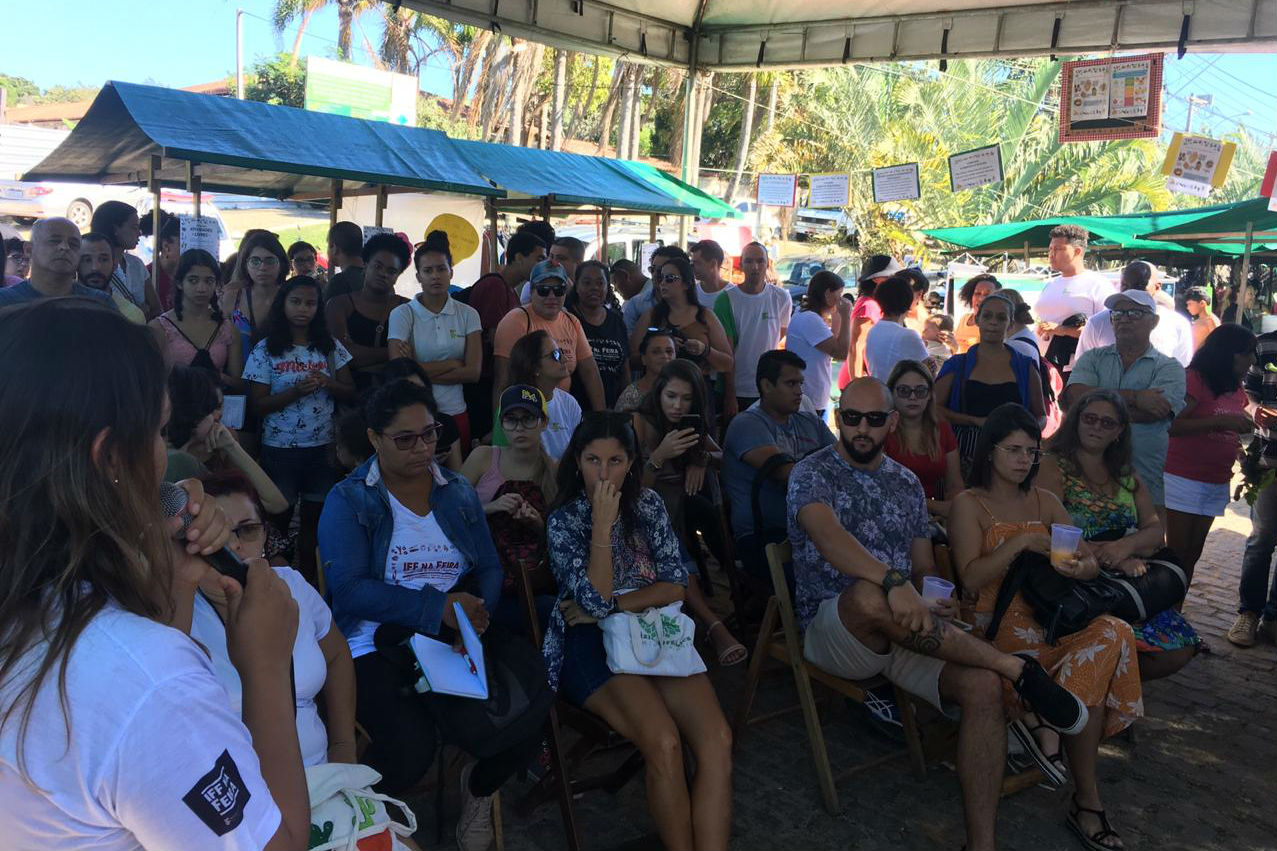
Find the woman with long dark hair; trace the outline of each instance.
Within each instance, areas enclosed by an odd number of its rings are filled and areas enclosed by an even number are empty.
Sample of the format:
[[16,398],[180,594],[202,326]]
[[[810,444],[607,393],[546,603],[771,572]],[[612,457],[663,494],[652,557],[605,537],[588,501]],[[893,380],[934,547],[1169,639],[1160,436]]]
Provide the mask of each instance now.
[[231,710],[206,656],[189,637],[196,587],[211,569],[203,556],[223,548],[231,535],[223,513],[195,481],[182,483],[194,521],[183,537],[181,519],[165,517],[160,498],[166,414],[164,364],[148,332],[109,309],[74,299],[48,299],[0,313],[0,356],[9,367],[0,378],[0,806],[7,846],[21,848],[302,848],[308,843],[310,807],[293,718],[288,671],[298,612],[282,581],[263,562],[250,562],[246,588],[223,576],[218,583],[232,605],[227,634],[229,655],[243,683],[243,721]]
[[957,345],[957,353],[963,353],[980,341],[980,331],[977,321],[979,310],[985,298],[1003,287],[995,275],[987,273],[979,273],[968,279],[958,291],[958,300],[969,309],[958,319],[954,333],[954,338]]
[[642,371],[638,378],[625,388],[615,403],[615,410],[619,412],[631,412],[638,409],[649,392],[661,370],[678,356],[675,339],[667,329],[648,329],[643,335],[638,348]]
[[640,318],[631,337],[631,357],[637,360],[639,344],[649,328],[669,329],[677,332],[676,341],[679,357],[695,362],[706,377],[715,372],[729,373],[734,363],[732,346],[717,316],[713,311],[700,306],[691,264],[685,255],[665,257],[653,281],[655,292],[661,297]]
[[884,453],[912,471],[922,484],[930,514],[941,519],[948,517],[952,499],[963,487],[957,443],[950,426],[937,418],[934,394],[934,380],[930,370],[921,362],[904,360],[897,363],[887,379],[886,384],[899,417],[896,429],[887,436]]
[[[573,289],[568,292],[565,301],[565,309],[577,317],[594,354],[602,382],[606,406],[611,410],[620,394],[630,384],[629,341],[624,322],[614,294],[607,265],[595,260],[588,260],[577,265]],[[573,392],[580,402],[589,402],[579,381],[574,381]]]
[[[545,399],[546,427],[541,436],[541,443],[551,458],[557,462],[565,451],[573,431],[581,419],[581,408],[576,399],[562,388],[561,381],[568,373],[564,357],[555,340],[545,330],[536,330],[519,339],[511,349],[507,374],[510,386],[526,385],[536,387]],[[507,446],[508,442],[501,422],[502,414],[498,404],[493,431],[493,446]]]
[[130,204],[120,201],[109,200],[102,203],[94,210],[89,231],[103,235],[111,244],[115,263],[110,288],[121,295],[142,311],[149,321],[161,312],[159,299],[149,277],[146,266],[139,257],[129,252],[137,247],[141,236],[140,222],[137,209]]
[[[1138,577],[1147,570],[1143,559],[1153,555],[1166,544],[1164,530],[1148,489],[1132,467],[1132,432],[1128,410],[1118,392],[1100,389],[1088,393],[1071,408],[1042,458],[1039,481],[1042,487],[1060,498],[1102,568]],[[1150,680],[1170,675],[1188,663],[1202,645],[1196,632],[1177,611],[1168,609],[1133,627],[1142,680]]]
[[253,348],[242,375],[248,386],[250,403],[261,420],[261,464],[288,501],[289,510],[273,519],[282,532],[288,529],[293,505],[301,499],[301,521],[296,567],[311,581],[315,580],[314,548],[315,530],[324,500],[336,477],[329,460],[333,432],[334,400],[353,401],[357,395],[348,367],[351,356],[329,333],[321,305],[322,291],[315,279],[300,277],[290,279],[277,293],[266,320],[266,336]]
[[[637,612],[683,600],[687,579],[676,536],[660,496],[642,487],[638,446],[628,415],[593,411],[584,417],[559,465],[557,502],[547,523],[551,562],[559,587],[559,601],[546,632],[544,650],[549,680],[563,698],[600,716],[636,746],[645,758],[648,805],[666,848],[726,848],[729,839],[731,816],[731,733],[712,686],[704,673],[683,677],[654,677],[611,673],[598,621],[615,612]],[[689,790],[680,744],[684,741],[696,757],[696,775]]]
[[269,231],[257,230],[246,235],[236,256],[236,265],[230,279],[226,280],[221,298],[222,303],[230,305],[230,319],[242,336],[242,350],[249,353],[266,332],[266,318],[269,314],[276,295],[288,277],[289,265],[286,253],[277,236]]
[[1255,424],[1247,412],[1248,400],[1241,383],[1256,360],[1256,336],[1238,324],[1224,324],[1212,331],[1196,351],[1186,371],[1185,406],[1172,422],[1164,476],[1167,538],[1190,582],[1214,518],[1223,515],[1230,500],[1230,482],[1242,434],[1252,433]]
[[[1142,693],[1131,626],[1110,615],[1100,615],[1085,628],[1050,644],[1021,592],[1016,592],[1000,621],[993,644],[1002,651],[1031,655],[1088,708],[1088,722],[1079,734],[1062,736],[1030,714],[1013,722],[1012,731],[1053,785],[1063,785],[1071,772],[1075,789],[1067,823],[1089,849],[1122,849],[1123,845],[1107,818],[1100,799],[1096,774],[1099,745],[1105,737],[1115,735],[1143,714]],[[969,488],[953,500],[948,531],[955,562],[966,592],[977,594],[977,627],[982,631],[990,622],[1003,580],[1015,559],[1026,551],[1049,557],[1051,524],[1071,524],[1072,519],[1056,496],[1033,484],[1041,454],[1038,418],[1018,404],[1004,404],[989,413],[981,427],[968,479]],[[1099,566],[1084,543],[1075,558],[1052,565],[1062,577],[1086,580],[1098,575]]]
[[220,283],[220,266],[212,255],[201,249],[191,249],[181,254],[174,277],[173,308],[150,321],[167,363],[201,367],[219,375],[223,385],[235,389],[243,388],[241,378],[244,362],[242,339],[220,309],[217,293]]
[[842,278],[827,269],[815,273],[810,280],[802,301],[802,309],[792,316],[786,335],[786,348],[801,357],[807,366],[804,372],[803,392],[822,420],[831,403],[832,360],[845,358],[850,342],[850,324],[851,302],[843,298],[844,282]]

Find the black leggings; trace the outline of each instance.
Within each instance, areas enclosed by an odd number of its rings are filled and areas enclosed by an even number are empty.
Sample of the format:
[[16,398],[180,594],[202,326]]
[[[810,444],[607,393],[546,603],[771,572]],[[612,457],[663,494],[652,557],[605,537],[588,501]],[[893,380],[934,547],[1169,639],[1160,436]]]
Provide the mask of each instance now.
[[[432,765],[439,742],[439,732],[428,712],[414,694],[401,694],[396,669],[375,651],[354,659],[356,678],[357,719],[373,740],[361,760],[383,776],[377,790],[394,796],[419,782]],[[492,795],[508,779],[531,762],[541,743],[538,735],[494,756],[479,760],[470,776],[469,791],[476,796]]]

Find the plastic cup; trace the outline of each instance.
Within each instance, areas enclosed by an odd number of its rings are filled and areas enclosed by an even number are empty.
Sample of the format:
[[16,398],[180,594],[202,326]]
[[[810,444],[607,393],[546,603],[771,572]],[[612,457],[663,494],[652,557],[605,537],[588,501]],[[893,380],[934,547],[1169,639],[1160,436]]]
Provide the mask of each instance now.
[[1078,527],[1062,524],[1052,524],[1051,531],[1051,541],[1050,560],[1053,567],[1059,567],[1069,564],[1075,558],[1082,535],[1082,530]]
[[953,595],[955,588],[954,584],[942,578],[934,576],[923,577],[922,600],[930,606],[934,601],[949,598]]

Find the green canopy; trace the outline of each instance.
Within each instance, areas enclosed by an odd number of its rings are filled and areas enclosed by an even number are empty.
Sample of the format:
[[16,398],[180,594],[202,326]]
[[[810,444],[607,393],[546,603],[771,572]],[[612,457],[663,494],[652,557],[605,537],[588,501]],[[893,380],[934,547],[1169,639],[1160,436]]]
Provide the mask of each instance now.
[[202,187],[206,190],[280,197],[328,197],[334,178],[348,191],[383,185],[484,196],[503,196],[461,157],[447,136],[438,131],[130,83],[108,82],[66,140],[23,178],[28,181],[57,180],[96,183],[145,183],[152,154],[165,157],[158,175],[164,185],[185,185],[187,161],[198,163]]
[[1208,215],[1188,221],[1165,225],[1160,228],[1149,230],[1146,235],[1161,240],[1188,241],[1214,244],[1231,249],[1233,254],[1243,249],[1247,238],[1247,228],[1251,227],[1252,250],[1273,250],[1277,245],[1277,211],[1268,210],[1269,199],[1261,197],[1216,208]]
[[645,181],[658,191],[671,196],[680,202],[697,208],[699,217],[709,219],[742,218],[742,214],[734,208],[708,193],[646,163],[627,160],[611,160],[611,165]]
[[633,177],[606,158],[477,141],[453,140],[453,144],[470,167],[513,196],[548,199],[551,203],[596,207],[607,207],[618,210],[685,215],[695,215],[698,209],[674,199],[671,195],[654,190],[649,184]]

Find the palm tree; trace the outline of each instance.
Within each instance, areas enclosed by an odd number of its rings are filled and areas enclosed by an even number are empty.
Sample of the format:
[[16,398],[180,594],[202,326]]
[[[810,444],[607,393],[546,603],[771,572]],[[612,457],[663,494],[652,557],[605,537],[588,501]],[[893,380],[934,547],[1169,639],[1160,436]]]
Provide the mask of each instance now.
[[752,138],[758,78],[756,73],[749,73],[748,91],[743,108],[738,151],[735,170],[727,192],[726,197],[729,203],[736,196],[749,155]]
[[272,20],[276,32],[281,33],[295,20],[300,17],[301,21],[294,45],[293,56],[297,57],[303,33],[313,13],[333,3],[337,6],[338,20],[338,53],[340,58],[348,60],[351,54],[351,45],[354,20],[365,12],[381,4],[376,0],[276,0]]

